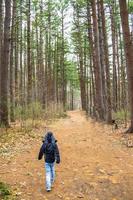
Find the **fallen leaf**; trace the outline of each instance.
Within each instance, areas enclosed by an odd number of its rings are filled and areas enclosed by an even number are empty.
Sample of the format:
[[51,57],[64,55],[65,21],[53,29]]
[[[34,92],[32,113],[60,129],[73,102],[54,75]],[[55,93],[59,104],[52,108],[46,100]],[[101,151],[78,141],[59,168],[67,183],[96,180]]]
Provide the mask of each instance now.
[[84,198],[84,195],[82,194],[78,194],[77,198]]
[[58,194],[57,196],[62,199],[64,197],[62,195]]

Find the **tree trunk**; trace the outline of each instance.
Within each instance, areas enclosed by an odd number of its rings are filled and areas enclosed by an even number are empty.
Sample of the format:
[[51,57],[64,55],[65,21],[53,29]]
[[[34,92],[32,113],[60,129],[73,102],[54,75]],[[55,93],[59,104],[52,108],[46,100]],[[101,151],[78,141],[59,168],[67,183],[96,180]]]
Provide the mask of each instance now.
[[[18,63],[19,51],[18,53],[19,49],[19,25],[18,14],[18,10],[16,14],[17,14],[15,21],[15,32],[14,36],[15,42],[14,41],[15,47],[14,46],[15,50],[15,106],[18,106],[19,102],[19,65],[18,67],[19,61]],[[17,5],[16,0],[15,1],[15,8]]]
[[39,39],[38,28],[38,17],[36,13],[35,23],[36,29],[35,27],[36,31],[35,29],[36,35],[36,56],[37,54],[36,63],[36,77],[37,81],[36,79],[37,85],[37,92],[36,90],[37,96],[37,101],[41,101],[41,93],[40,88],[41,90],[40,81],[40,69],[39,54],[39,41],[38,37]]
[[78,49],[78,53],[79,67],[79,77],[80,85],[81,97],[81,101],[82,109],[86,111],[86,90],[85,83],[84,70],[83,55],[82,39],[82,37],[80,28],[79,13],[80,15],[79,10],[79,8],[77,2],[75,7],[76,11],[76,15],[77,19],[76,22],[76,26],[78,33],[77,37],[78,41],[78,45],[79,45]]
[[14,85],[14,49],[15,39],[14,41],[15,33],[15,27],[16,11],[16,0],[13,0],[12,16],[12,20],[11,35],[11,43],[10,58],[10,118],[11,122],[14,122],[15,121],[14,110],[14,88],[15,90]]
[[94,79],[96,78],[94,73],[94,69],[96,68],[95,63],[95,49],[93,44],[94,42],[92,33],[92,29],[91,25],[92,23],[90,11],[90,4],[89,0],[87,0],[87,13],[88,29],[88,36],[90,47],[90,70],[91,78],[91,82],[92,88],[90,85],[90,100],[92,104],[90,104],[90,114],[94,117],[96,117],[96,92],[95,83]]
[[116,62],[116,30],[115,23],[114,8],[114,2],[113,0],[111,7],[110,5],[110,10],[111,24],[112,40],[112,47],[113,59],[112,57],[113,61],[113,82],[112,86],[113,85],[112,89],[113,97],[113,105],[112,107],[115,112],[117,111],[117,77]]
[[125,60],[124,50],[122,45],[123,43],[122,36],[120,28],[120,27],[119,25],[119,30],[120,46],[120,53],[121,67],[120,71],[121,77],[121,83],[122,81],[121,90],[121,109],[123,109],[126,113],[127,105],[127,96],[126,81],[126,68],[124,60]]
[[121,84],[120,80],[121,82],[120,77],[120,65],[119,50],[119,41],[118,28],[116,31],[116,55],[118,70],[117,69],[118,73],[117,81],[118,79],[117,84],[117,109],[120,110],[121,110],[121,103],[120,98],[121,88]]
[[47,104],[51,104],[49,103],[52,102],[53,98],[52,89],[52,56],[51,41],[51,31],[52,33],[51,28],[51,2],[48,2],[48,45],[47,49],[48,47],[47,54],[48,61],[47,74]]
[[104,54],[105,56],[104,47],[104,39],[102,25],[102,18],[101,5],[99,0],[97,2],[98,18],[98,22],[99,38],[99,48],[100,60],[101,76],[102,96],[102,101],[104,106],[103,107],[103,111],[104,121],[106,117],[105,118],[107,110],[106,97],[106,93],[105,78],[105,63]]
[[[1,102],[1,65],[2,51],[3,36],[3,0],[0,0],[0,104]],[[0,113],[0,118],[1,116],[1,111]]]
[[120,8],[120,12],[122,24],[123,33],[124,43],[125,52],[127,64],[127,69],[128,85],[129,96],[130,104],[131,121],[131,124],[127,132],[132,133],[133,133],[133,46],[131,37],[129,27],[128,16],[128,12],[127,7],[126,0],[119,0]]
[[4,29],[4,39],[2,51],[1,66],[1,124],[2,124],[7,127],[9,126],[8,115],[8,74],[9,56],[10,38],[10,30],[11,12],[11,1],[9,0],[5,0],[5,12]]
[[[39,50],[40,54],[39,56],[40,60],[40,78],[39,82],[40,81],[41,97],[41,103],[43,104],[43,108],[45,108],[45,84],[44,75],[45,77],[44,70],[44,58],[43,54],[44,56],[43,47],[44,44],[43,39],[43,26],[44,25],[40,24],[40,43],[39,48],[40,46],[40,52]],[[40,7],[40,21],[42,21],[43,17],[43,5],[42,0],[41,0]]]
[[24,96],[23,81],[24,77],[23,70],[23,42],[22,41],[23,37],[22,39],[23,34],[22,19],[23,21],[22,14],[22,0],[20,0],[20,88],[19,86],[20,92],[20,100],[21,106],[23,106]]
[[28,100],[27,98],[29,104],[30,102],[31,104],[32,98],[32,73],[31,58],[31,18],[30,20],[31,10],[30,12],[31,8],[31,0],[27,0],[28,13],[27,14],[27,60],[28,76],[28,86],[27,90]]
[[112,121],[111,105],[111,93],[110,78],[110,73],[109,58],[108,48],[107,37],[106,27],[105,20],[105,14],[104,9],[103,0],[100,0],[101,8],[102,16],[101,14],[102,20],[102,28],[103,32],[104,44],[104,57],[105,63],[106,79],[106,102],[107,106],[106,115],[106,120],[108,124],[109,122],[109,125]]
[[66,109],[66,98],[67,100],[66,93],[66,83],[65,70],[64,55],[64,12],[63,7],[61,12],[62,16],[61,18],[62,24],[62,45],[61,49],[62,47],[61,61],[62,75],[62,100],[64,112]]
[[96,4],[95,0],[92,0],[91,3],[92,9],[93,25],[94,42],[95,48],[95,67],[94,71],[96,80],[95,82],[96,86],[96,108],[98,116],[98,117],[100,120],[104,120],[104,107],[102,97],[103,97],[102,90],[102,85],[101,74],[100,57],[99,40],[98,22],[97,20],[96,9]]

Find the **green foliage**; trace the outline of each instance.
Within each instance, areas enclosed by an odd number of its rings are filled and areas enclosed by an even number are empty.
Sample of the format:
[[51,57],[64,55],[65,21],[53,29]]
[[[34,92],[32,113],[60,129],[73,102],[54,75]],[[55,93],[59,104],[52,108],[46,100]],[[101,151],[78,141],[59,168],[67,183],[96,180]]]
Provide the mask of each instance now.
[[130,14],[133,14],[133,1],[129,1],[128,8]]
[[42,119],[46,120],[50,119],[59,118],[67,115],[64,112],[63,105],[54,103],[55,102],[51,102],[50,105],[47,105],[47,108],[42,108],[44,107],[40,104],[42,103],[36,102],[34,102],[30,104],[25,107],[21,106],[20,105],[15,108],[15,120],[24,121],[31,120],[29,119],[33,120],[37,120]]
[[5,200],[10,198],[8,198],[9,196],[10,194],[11,196],[11,191],[8,185],[2,182],[0,182],[0,199],[1,199]]
[[79,89],[79,82],[78,73],[76,67],[76,63],[72,61],[69,61],[65,64],[67,64],[67,79],[73,87],[73,88],[78,89]]
[[47,120],[53,120],[59,118],[65,118],[67,115],[64,111],[63,105],[60,103],[61,104],[57,104],[53,102],[51,102],[49,106],[45,109],[44,108],[43,114],[43,118]]
[[75,4],[79,6],[80,8],[84,8],[86,4],[86,0],[71,0],[71,4],[75,5],[73,4]]
[[43,113],[42,105],[38,102],[34,102],[30,104],[25,107],[26,106],[22,106],[20,105],[15,108],[15,119],[21,119],[25,120],[31,118],[32,120],[32,118],[36,119],[41,117]]
[[121,110],[115,113],[113,113],[113,117],[114,119],[122,121],[126,119],[127,120],[129,120],[130,116],[130,113],[126,110]]

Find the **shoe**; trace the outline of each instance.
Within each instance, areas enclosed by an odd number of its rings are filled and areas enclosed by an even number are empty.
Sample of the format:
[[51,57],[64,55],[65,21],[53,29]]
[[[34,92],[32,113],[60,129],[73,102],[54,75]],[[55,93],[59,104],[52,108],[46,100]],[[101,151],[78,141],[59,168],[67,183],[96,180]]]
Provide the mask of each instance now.
[[47,189],[47,192],[50,192],[51,190],[52,189]]

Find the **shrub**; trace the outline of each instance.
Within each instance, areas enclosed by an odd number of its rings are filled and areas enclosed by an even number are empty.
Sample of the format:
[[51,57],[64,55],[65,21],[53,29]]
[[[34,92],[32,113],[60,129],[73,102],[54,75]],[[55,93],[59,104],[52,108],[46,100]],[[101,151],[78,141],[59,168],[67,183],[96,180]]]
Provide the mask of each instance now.
[[12,194],[11,193],[10,189],[8,185],[2,182],[0,182],[0,197],[3,199],[8,199],[8,196]]

